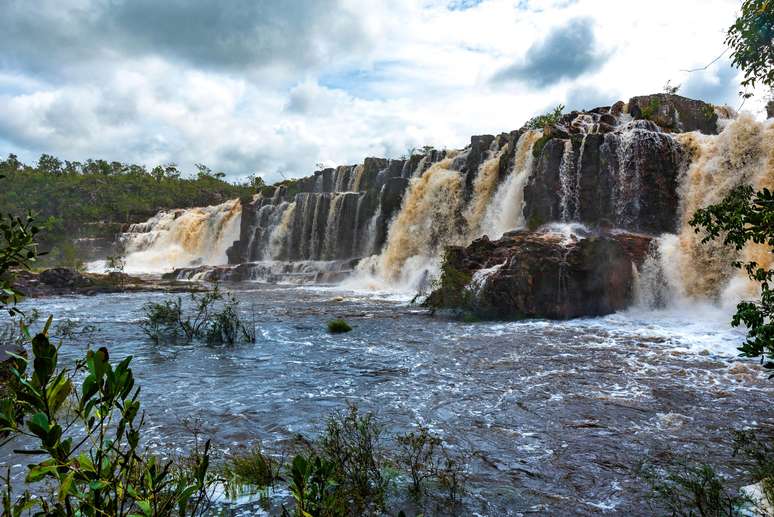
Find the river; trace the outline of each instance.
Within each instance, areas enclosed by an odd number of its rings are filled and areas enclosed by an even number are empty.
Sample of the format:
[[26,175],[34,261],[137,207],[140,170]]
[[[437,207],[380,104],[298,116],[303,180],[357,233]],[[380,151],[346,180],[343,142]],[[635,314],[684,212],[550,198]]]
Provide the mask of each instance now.
[[[279,449],[298,433],[314,438],[328,414],[351,403],[375,412],[391,434],[408,430],[418,421],[428,426],[458,451],[473,452],[464,515],[649,515],[648,488],[635,471],[642,461],[665,464],[676,454],[723,466],[734,477],[730,430],[774,424],[769,407],[773,388],[754,360],[738,360],[735,349],[744,339],[743,331],[729,327],[729,313],[712,306],[693,305],[658,311],[635,309],[601,318],[558,321],[490,322],[465,323],[431,315],[397,294],[356,292],[330,286],[288,286],[249,283],[232,286],[246,316],[254,311],[258,338],[255,344],[231,346],[153,344],[139,329],[142,304],[169,296],[162,293],[134,293],[50,298],[27,301],[21,307],[99,327],[89,339],[93,346],[108,346],[114,360],[130,354],[147,416],[149,444],[162,453],[187,450],[193,440],[183,419],[199,419],[204,436],[211,437],[220,453],[260,441],[269,449]],[[62,363],[71,363],[85,352],[86,342],[65,342],[60,352]],[[355,329],[346,335],[329,335],[324,324],[333,317],[344,317]],[[12,463],[15,480],[25,474],[9,445],[0,451],[4,463]],[[240,514],[260,514],[257,505],[246,504]]]

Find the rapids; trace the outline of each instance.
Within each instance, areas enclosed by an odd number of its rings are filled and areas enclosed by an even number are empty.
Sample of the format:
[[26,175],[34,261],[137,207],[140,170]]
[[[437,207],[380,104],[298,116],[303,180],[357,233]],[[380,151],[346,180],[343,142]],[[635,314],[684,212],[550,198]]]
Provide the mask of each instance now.
[[[183,419],[199,419],[205,436],[211,436],[219,452],[239,449],[259,441],[269,448],[283,448],[299,433],[313,436],[331,411],[343,408],[348,400],[376,412],[391,433],[407,431],[416,421],[428,425],[457,449],[474,452],[464,514],[493,516],[540,515],[652,515],[646,502],[647,488],[634,470],[640,461],[663,462],[672,452],[725,466],[734,477],[730,429],[774,423],[768,404],[774,391],[753,360],[738,362],[733,348],[743,340],[743,331],[728,328],[728,314],[710,305],[654,311],[637,308],[607,317],[556,322],[539,320],[509,323],[463,323],[432,317],[397,298],[330,287],[246,285],[234,286],[246,316],[255,309],[258,343],[223,348],[200,345],[153,345],[137,328],[143,302],[165,298],[158,292],[41,299],[26,303],[45,313],[99,327],[91,346],[108,346],[114,358],[130,355],[147,417],[151,448],[163,455],[186,450],[193,442]],[[325,322],[343,316],[355,329],[349,334],[333,336],[326,332]],[[66,342],[59,352],[63,362],[68,363],[83,355],[87,344]],[[16,480],[23,476],[22,459],[12,454],[10,445],[0,451],[2,462],[10,464]],[[260,514],[255,505],[241,507],[241,515]]]

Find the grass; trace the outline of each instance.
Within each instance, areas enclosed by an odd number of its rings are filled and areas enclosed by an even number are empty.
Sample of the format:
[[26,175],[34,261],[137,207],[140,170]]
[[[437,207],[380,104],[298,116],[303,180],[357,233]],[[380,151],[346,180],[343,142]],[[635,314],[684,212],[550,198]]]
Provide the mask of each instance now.
[[341,319],[335,319],[328,322],[327,325],[328,331],[333,334],[343,333],[350,332],[352,328],[345,320]]

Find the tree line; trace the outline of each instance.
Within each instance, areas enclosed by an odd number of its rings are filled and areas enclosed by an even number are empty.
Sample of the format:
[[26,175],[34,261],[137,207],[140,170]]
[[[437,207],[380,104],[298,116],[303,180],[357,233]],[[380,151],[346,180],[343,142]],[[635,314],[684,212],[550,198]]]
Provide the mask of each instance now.
[[251,195],[263,185],[261,178],[254,175],[240,183],[232,183],[226,180],[224,173],[214,171],[202,164],[196,164],[196,172],[186,175],[174,164],[160,165],[150,168],[140,165],[105,160],[65,161],[44,153],[34,166],[23,163],[12,153],[5,160],[0,161],[0,175],[5,176],[0,194],[0,212],[22,217],[32,213],[42,230],[39,239],[40,249],[48,254],[42,260],[51,264],[57,263],[69,265],[78,255],[77,239],[86,238],[112,238],[125,224],[143,221],[163,209],[213,205],[232,199]]

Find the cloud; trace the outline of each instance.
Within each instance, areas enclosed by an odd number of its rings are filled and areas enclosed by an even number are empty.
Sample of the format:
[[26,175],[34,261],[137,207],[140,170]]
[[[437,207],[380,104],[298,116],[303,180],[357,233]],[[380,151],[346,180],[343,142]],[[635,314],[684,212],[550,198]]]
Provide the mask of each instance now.
[[546,38],[529,47],[524,60],[501,69],[492,78],[493,83],[499,83],[516,80],[521,81],[536,87],[546,87],[567,79],[573,79],[597,69],[608,60],[609,54],[599,51],[594,31],[594,21],[589,18],[577,18],[571,20],[565,25],[552,29]]
[[[361,162],[365,156],[401,156],[410,146],[463,147],[472,135],[517,129],[540,107],[548,109],[563,101],[570,108],[588,108],[660,89],[668,78],[681,82],[675,71],[703,64],[720,52],[723,32],[739,7],[729,0],[652,0],[651,7],[632,18],[628,4],[619,0],[552,0],[517,3],[512,0],[232,0],[223,3],[207,0],[0,0],[0,157],[12,152],[30,164],[43,152],[73,161],[100,158],[148,165],[173,162],[192,172],[194,163],[203,163],[236,179],[256,171],[268,181],[310,174],[319,161],[329,165]],[[685,77],[684,93],[717,101],[734,93],[738,85],[727,67]],[[701,24],[685,25],[701,9]]]
[[564,103],[565,107],[565,111],[579,110],[586,110],[597,107],[606,106],[610,106],[618,100],[622,100],[620,95],[613,90],[602,90],[591,84],[580,84],[567,91]]
[[679,92],[682,95],[692,98],[699,99],[719,105],[726,104],[735,105],[737,100],[737,91],[739,90],[738,71],[732,67],[729,62],[725,61],[706,69],[691,72],[687,80],[683,83]]
[[41,74],[63,71],[68,65],[76,66],[115,59],[159,56],[202,68],[242,73],[268,67],[291,71],[311,69],[343,56],[360,57],[373,42],[367,26],[345,0],[283,0],[281,4],[266,1],[238,0],[215,2],[208,0],[43,0],[36,2],[10,0],[0,20],[0,30],[5,35],[0,42],[0,64]]

